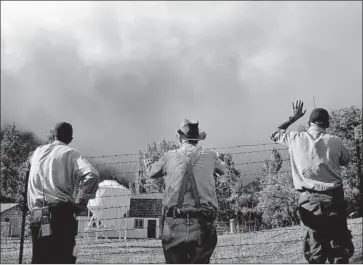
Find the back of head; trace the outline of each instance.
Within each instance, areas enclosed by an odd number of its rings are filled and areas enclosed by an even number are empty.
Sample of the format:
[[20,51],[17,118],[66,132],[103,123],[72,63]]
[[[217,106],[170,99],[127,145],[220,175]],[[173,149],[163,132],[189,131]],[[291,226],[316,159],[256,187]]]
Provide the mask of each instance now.
[[65,143],[68,144],[73,140],[73,130],[72,125],[66,122],[60,122],[56,124],[53,130],[53,134],[55,139]]
[[309,123],[313,123],[325,129],[329,127],[330,123],[330,117],[328,111],[322,108],[316,108],[311,112],[309,120]]

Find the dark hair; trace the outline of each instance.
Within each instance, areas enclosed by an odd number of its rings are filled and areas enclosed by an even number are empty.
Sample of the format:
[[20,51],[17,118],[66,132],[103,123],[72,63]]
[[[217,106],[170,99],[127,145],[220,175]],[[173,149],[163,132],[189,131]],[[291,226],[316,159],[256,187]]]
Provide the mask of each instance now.
[[316,124],[324,128],[328,128],[330,124],[330,117],[328,111],[322,108],[317,108],[313,110],[310,115],[309,122]]
[[54,138],[67,144],[68,144],[72,141],[73,137],[73,129],[71,124],[66,122],[59,122],[61,123],[57,123],[53,131]]

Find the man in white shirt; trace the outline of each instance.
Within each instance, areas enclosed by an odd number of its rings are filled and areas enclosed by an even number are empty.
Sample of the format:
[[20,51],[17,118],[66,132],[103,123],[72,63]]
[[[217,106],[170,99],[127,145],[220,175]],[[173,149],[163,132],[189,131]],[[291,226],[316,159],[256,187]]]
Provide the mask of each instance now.
[[[72,141],[73,129],[70,123],[62,122],[56,125],[53,131],[55,140],[53,143],[41,146],[36,149],[29,160],[30,166],[28,189],[28,207],[31,213],[31,223],[33,250],[32,263],[42,264],[49,263],[57,263],[70,264],[76,262],[76,257],[74,251],[76,243],[75,239],[77,232],[78,225],[74,214],[81,208],[86,206],[89,199],[96,191],[98,186],[99,172],[77,151],[67,145]],[[81,181],[83,185],[80,195],[80,200],[76,205],[73,196],[75,185]]]
[[351,240],[351,234],[347,227],[346,214],[343,186],[340,167],[346,165],[349,161],[349,152],[340,138],[326,133],[326,129],[330,126],[330,119],[329,114],[325,109],[319,108],[313,110],[310,116],[309,123],[310,128],[306,131],[300,132],[287,131],[287,128],[305,114],[306,110],[303,113],[303,102],[297,101],[295,105],[293,103],[293,115],[285,122],[279,126],[277,130],[271,136],[272,140],[288,147],[291,161],[293,182],[296,190],[300,191],[299,208],[299,213],[302,223],[306,226],[307,230],[304,242],[304,256],[309,263],[325,263],[327,259],[332,263],[348,263],[350,258],[354,252],[354,247]]

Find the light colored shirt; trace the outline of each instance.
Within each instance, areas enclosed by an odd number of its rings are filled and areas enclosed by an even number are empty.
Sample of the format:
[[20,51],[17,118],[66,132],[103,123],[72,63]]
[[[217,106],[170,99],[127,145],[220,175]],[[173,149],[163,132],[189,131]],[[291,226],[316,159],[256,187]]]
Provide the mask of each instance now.
[[338,137],[327,134],[325,130],[312,122],[310,128],[305,132],[295,132],[284,130],[280,130],[273,133],[271,137],[275,142],[282,144],[288,147],[291,161],[292,174],[294,186],[297,190],[306,189],[321,191],[329,190],[342,186],[341,170],[340,167],[346,165],[349,161],[349,150],[343,145],[342,140]]
[[[183,144],[180,149],[167,152],[160,159],[149,168],[149,177],[154,178],[164,176],[165,190],[163,200],[163,205],[169,208],[177,205],[179,193],[186,169],[187,157],[192,163],[195,161],[193,168],[193,173],[195,178],[196,184],[200,199],[201,207],[217,210],[218,206],[216,193],[215,180],[213,174],[215,171],[219,174],[225,174],[227,171],[226,165],[220,160],[215,152],[211,150],[205,150],[199,145],[194,146],[190,144]],[[195,201],[192,196],[191,184],[189,180],[184,199],[182,210],[191,210],[195,209]]]
[[31,166],[29,174],[28,193],[28,206],[30,211],[43,206],[43,189],[45,200],[49,205],[63,203],[74,203],[73,195],[75,184],[83,181],[83,187],[81,191],[81,195],[83,199],[88,200],[96,191],[98,186],[99,174],[97,170],[76,150],[70,147],[64,143],[56,140],[52,143],[37,148],[34,152],[29,162]]

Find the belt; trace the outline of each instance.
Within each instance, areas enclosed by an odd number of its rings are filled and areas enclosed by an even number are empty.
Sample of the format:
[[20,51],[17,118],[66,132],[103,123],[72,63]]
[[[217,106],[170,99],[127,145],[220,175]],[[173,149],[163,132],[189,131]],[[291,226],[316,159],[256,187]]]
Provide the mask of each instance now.
[[42,215],[44,214],[44,211],[49,211],[52,219],[52,216],[56,218],[74,218],[75,216],[75,209],[73,204],[67,203],[60,203],[62,204],[58,204],[50,205],[45,207],[39,208],[33,209],[35,210],[30,211],[30,216],[29,216],[31,224],[32,223],[39,223]]
[[343,190],[343,188],[342,187],[338,187],[333,189],[328,190],[320,191],[309,189],[307,189],[303,187],[303,188],[296,191],[299,191],[301,193],[306,192],[311,193],[322,194],[333,195],[341,193]]
[[204,210],[194,211],[183,211],[179,209],[176,207],[171,207],[170,209],[166,210],[165,215],[166,217],[181,218],[186,219],[193,218],[202,219],[215,220],[216,218],[216,213],[213,211]]

